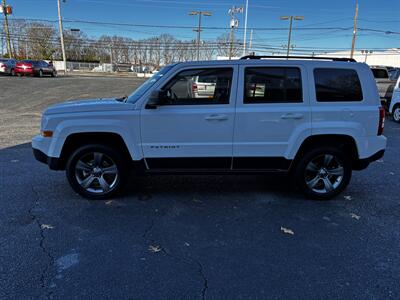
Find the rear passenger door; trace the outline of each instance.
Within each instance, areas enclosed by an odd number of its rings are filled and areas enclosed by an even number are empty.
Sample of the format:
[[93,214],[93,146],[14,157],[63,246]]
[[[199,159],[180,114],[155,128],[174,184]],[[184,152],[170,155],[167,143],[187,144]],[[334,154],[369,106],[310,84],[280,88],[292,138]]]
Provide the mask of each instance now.
[[291,161],[294,157],[298,144],[311,133],[311,117],[307,87],[307,70],[301,65],[291,64],[279,65],[275,63],[268,64],[263,65],[241,66],[237,98],[236,114],[233,145],[233,169],[243,170],[266,169],[288,169]]

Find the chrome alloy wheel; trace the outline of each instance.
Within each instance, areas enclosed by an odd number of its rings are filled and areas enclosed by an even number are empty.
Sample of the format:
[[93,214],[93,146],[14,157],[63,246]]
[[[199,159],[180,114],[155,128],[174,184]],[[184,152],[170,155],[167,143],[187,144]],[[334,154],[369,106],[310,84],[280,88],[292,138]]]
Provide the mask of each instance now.
[[104,194],[109,192],[114,189],[118,182],[119,178],[119,174],[117,166],[113,160],[110,157],[103,153],[97,152],[91,152],[93,153],[88,153],[81,157],[77,162],[75,166],[75,178],[82,188],[91,193],[100,194]]
[[329,193],[337,189],[343,180],[344,176],[344,170],[343,166],[341,162],[336,156],[329,154],[324,154],[316,157],[309,162],[306,167],[305,172],[305,180],[308,187],[314,192],[320,194],[324,194]]
[[400,122],[400,107],[396,107],[393,112],[393,117],[396,122]]

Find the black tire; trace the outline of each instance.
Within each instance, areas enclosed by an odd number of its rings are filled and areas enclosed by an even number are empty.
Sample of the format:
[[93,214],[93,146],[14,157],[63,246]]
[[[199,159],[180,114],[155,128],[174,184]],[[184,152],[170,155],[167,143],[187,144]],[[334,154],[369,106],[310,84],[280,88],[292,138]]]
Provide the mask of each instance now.
[[41,79],[43,76],[43,71],[41,70],[40,69],[38,75]]
[[[294,167],[293,178],[297,187],[304,193],[307,198],[318,200],[328,200],[338,195],[346,188],[350,181],[352,174],[352,165],[348,156],[342,150],[332,147],[321,147],[308,150],[299,160]],[[325,164],[329,159],[332,156],[330,163]],[[339,173],[343,176],[334,175],[332,174]]]
[[400,123],[400,105],[398,104],[396,104],[393,109],[393,111],[392,116],[394,121],[398,123]]
[[11,69],[10,74],[11,76],[15,76],[16,74],[15,75],[15,70],[13,69]]
[[52,71],[51,76],[52,78],[53,76],[53,78],[57,76],[57,75],[56,71]]
[[[66,176],[73,190],[85,198],[94,200],[107,199],[111,198],[121,191],[125,184],[128,171],[126,167],[126,163],[123,159],[124,156],[113,148],[103,145],[93,145],[80,146],[69,158],[66,167]],[[112,168],[115,164],[117,174],[114,179],[114,173],[107,174],[103,173],[104,170]],[[99,164],[96,163],[95,153],[101,153],[104,161]],[[89,182],[91,182],[87,188],[83,187]],[[108,190],[103,188],[103,186],[108,186]],[[77,166],[79,161],[79,168]]]

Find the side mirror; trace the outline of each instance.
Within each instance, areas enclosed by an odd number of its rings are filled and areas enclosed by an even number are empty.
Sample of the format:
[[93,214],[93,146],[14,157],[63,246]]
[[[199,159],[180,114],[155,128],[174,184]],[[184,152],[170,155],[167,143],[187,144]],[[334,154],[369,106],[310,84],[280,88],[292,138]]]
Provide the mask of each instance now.
[[145,107],[147,109],[156,109],[156,108],[164,103],[165,103],[166,97],[166,92],[161,90],[156,90],[151,92],[149,99]]

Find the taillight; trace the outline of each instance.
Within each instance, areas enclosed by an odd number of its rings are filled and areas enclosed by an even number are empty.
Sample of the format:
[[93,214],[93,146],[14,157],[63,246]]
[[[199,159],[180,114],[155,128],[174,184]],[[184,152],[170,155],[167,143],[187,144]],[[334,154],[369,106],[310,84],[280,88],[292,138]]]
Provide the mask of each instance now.
[[198,88],[196,83],[193,83],[192,86],[192,90],[195,94],[196,93],[198,92]]
[[378,136],[379,136],[383,134],[385,122],[385,109],[382,107],[380,107],[379,110],[379,119],[378,134],[377,132]]

